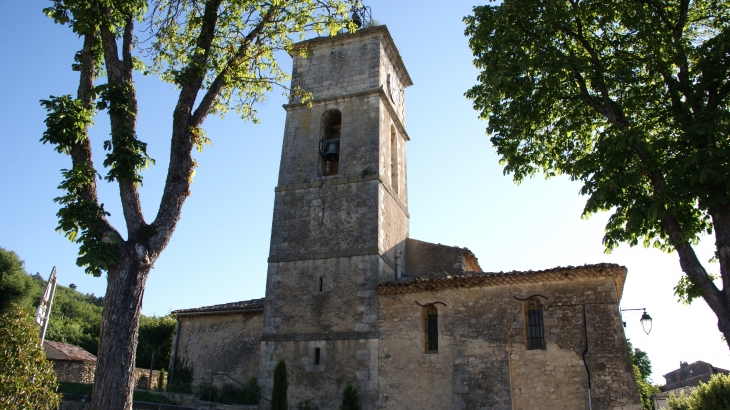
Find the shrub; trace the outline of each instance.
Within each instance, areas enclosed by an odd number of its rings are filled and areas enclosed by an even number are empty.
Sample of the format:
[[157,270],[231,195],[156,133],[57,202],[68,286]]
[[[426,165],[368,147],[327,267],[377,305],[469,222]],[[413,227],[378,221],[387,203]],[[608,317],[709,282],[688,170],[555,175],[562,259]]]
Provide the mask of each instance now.
[[208,382],[202,382],[195,387],[195,392],[199,399],[205,401],[217,402],[219,399],[219,389],[214,385],[212,385]]
[[359,395],[356,388],[353,386],[348,384],[345,389],[343,393],[342,403],[339,410],[360,410],[360,402]]
[[249,379],[247,385],[247,389],[242,387],[238,389],[238,399],[240,404],[255,405],[259,404],[260,400],[260,389],[256,376]]
[[702,383],[688,396],[683,393],[678,396],[671,395],[667,402],[669,410],[724,410],[730,408],[730,375],[715,374],[711,378],[708,383]]
[[689,397],[683,391],[678,395],[671,394],[668,398],[667,403],[667,409],[672,410],[692,410],[689,406]]
[[708,383],[700,383],[699,387],[694,391],[690,397],[691,405],[697,410],[701,410],[730,409],[730,375],[714,374]]
[[164,387],[165,383],[166,373],[164,369],[161,369],[158,377],[157,384],[157,388],[156,390],[161,392],[164,391]]
[[301,401],[297,404],[296,410],[319,410],[319,407],[311,404],[311,401],[308,399]]
[[274,382],[271,403],[271,410],[288,410],[287,395],[288,385],[286,367],[284,360],[278,362],[274,370]]
[[187,364],[187,360],[185,359],[176,358],[174,368],[173,366],[172,378],[168,380],[167,391],[181,393],[193,393],[192,383],[193,381],[193,366]]
[[60,403],[60,396],[55,391],[57,387],[56,377],[51,363],[46,360],[44,351],[39,342],[39,329],[32,322],[29,314],[16,306],[12,306],[5,313],[0,316],[0,408],[24,408],[41,410],[50,409],[57,409]]

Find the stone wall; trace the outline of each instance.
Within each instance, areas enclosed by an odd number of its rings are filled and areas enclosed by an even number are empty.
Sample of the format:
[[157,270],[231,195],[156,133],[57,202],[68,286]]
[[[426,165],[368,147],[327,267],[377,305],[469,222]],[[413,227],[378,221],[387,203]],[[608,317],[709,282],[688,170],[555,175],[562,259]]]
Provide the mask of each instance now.
[[[88,361],[65,360],[51,359],[54,371],[59,382],[77,383],[86,384],[93,384],[96,367],[96,362]],[[149,381],[149,369],[145,369],[135,368],[134,373],[134,387],[140,389],[147,389]],[[156,388],[160,372],[156,370],[152,370],[152,387]]]
[[152,376],[151,385],[149,378],[150,370],[148,369],[135,368],[134,377],[134,381],[135,389],[142,389],[146,390],[149,389],[153,390],[157,388],[157,384],[159,379],[160,371],[156,370],[152,370]]
[[[259,372],[263,396],[270,397],[273,384],[273,370],[280,359],[286,362],[289,379],[289,397],[293,407],[301,400],[309,399],[323,409],[336,408],[346,385],[350,383],[357,387],[363,400],[363,409],[376,409],[376,398],[370,394],[377,390],[377,302],[374,289],[378,282],[381,260],[377,254],[359,256],[270,263],[267,279],[267,293]],[[320,349],[320,364],[314,364],[315,347]],[[322,292],[319,287],[319,277],[323,280]]]
[[[245,384],[252,377],[257,376],[262,326],[263,312],[259,311],[250,312],[209,315],[179,315],[180,326],[177,355],[178,358],[187,360],[187,364],[192,366],[194,371],[194,384],[210,380],[211,372],[224,372],[230,374],[234,378]],[[215,384],[223,384],[231,381],[221,377],[214,378]]]
[[[545,408],[588,409],[588,377],[582,356],[588,334],[588,349],[586,360],[591,373],[593,404],[595,410],[640,409],[638,394],[618,311],[616,286],[613,278],[606,278],[505,286],[489,286],[416,292],[396,295],[380,295],[379,324],[379,343],[380,409],[524,409]],[[544,324],[546,349],[526,350],[523,299],[537,294],[542,295]],[[416,302],[423,304],[438,302],[439,350],[437,354],[426,354],[423,309]],[[586,310],[587,328],[583,326],[583,306]]]
[[64,360],[53,359],[52,362],[54,371],[59,382],[91,384],[94,380],[94,374],[96,367],[96,362],[88,361]]

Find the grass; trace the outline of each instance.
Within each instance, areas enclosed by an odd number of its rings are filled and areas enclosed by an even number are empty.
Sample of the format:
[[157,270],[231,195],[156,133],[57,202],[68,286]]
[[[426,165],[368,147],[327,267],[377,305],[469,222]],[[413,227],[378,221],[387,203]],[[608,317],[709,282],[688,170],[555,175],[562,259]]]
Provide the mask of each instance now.
[[[71,383],[63,382],[59,382],[59,386],[58,391],[64,393],[71,394],[88,395],[92,395],[93,385],[91,384]],[[147,391],[133,391],[133,400],[140,401],[164,404],[176,404],[163,396],[154,394]]]

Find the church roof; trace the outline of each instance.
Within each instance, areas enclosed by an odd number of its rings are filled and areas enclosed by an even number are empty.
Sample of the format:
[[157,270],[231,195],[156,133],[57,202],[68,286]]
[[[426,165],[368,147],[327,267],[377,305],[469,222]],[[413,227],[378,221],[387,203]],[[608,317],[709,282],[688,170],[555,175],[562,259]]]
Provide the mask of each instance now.
[[43,343],[44,350],[46,354],[46,358],[49,360],[69,360],[90,362],[94,362],[97,360],[95,356],[82,348],[78,346],[60,342],[45,340]]
[[625,267],[615,264],[604,263],[591,265],[560,267],[538,271],[517,271],[493,273],[489,272],[467,272],[463,274],[434,278],[409,278],[405,280],[381,283],[377,288],[378,294],[400,294],[423,291],[435,291],[450,288],[463,288],[483,286],[495,286],[525,283],[539,283],[563,281],[567,279],[614,277],[616,282],[618,299],[620,300],[627,271]]
[[212,314],[231,313],[236,313],[246,311],[260,311],[264,309],[264,298],[258,298],[260,299],[255,299],[229,303],[195,308],[176,310],[171,313],[176,314],[179,316],[184,315]]

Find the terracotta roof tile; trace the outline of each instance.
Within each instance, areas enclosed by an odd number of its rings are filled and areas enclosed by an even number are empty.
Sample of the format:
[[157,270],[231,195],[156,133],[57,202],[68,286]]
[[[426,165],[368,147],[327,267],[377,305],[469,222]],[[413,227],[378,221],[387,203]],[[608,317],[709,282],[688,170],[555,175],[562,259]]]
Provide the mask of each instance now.
[[260,299],[255,299],[229,303],[195,308],[177,310],[172,312],[172,313],[180,315],[203,314],[231,313],[235,311],[250,311],[263,310],[265,298],[258,298]]
[[73,345],[60,342],[45,340],[44,343],[44,349],[49,360],[68,360],[91,361],[96,361],[96,357],[92,354],[80,347]]
[[560,267],[538,271],[517,271],[493,273],[489,272],[469,272],[464,274],[435,278],[410,278],[405,280],[381,283],[377,288],[378,294],[399,294],[423,291],[432,291],[450,288],[462,288],[482,286],[496,286],[523,283],[534,283],[558,281],[577,278],[614,277],[616,282],[619,301],[620,300],[627,271],[625,267],[615,264],[604,263],[591,265]]

